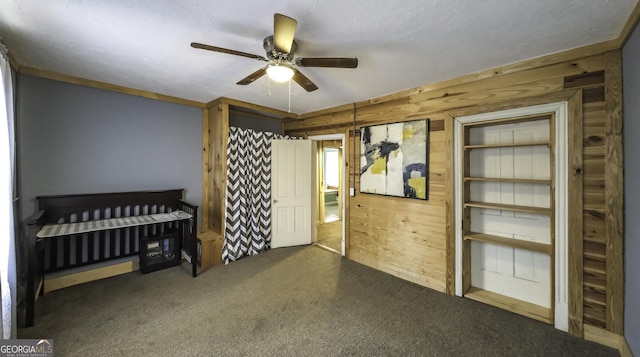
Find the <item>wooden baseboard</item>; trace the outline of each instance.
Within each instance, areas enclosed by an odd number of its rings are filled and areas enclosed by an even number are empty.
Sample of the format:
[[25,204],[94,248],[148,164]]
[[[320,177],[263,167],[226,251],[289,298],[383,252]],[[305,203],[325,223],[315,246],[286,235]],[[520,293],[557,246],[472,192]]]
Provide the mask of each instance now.
[[624,336],[620,336],[620,346],[619,350],[621,355],[621,357],[633,357],[633,353],[625,337]]
[[139,270],[139,260],[132,260],[112,265],[66,275],[49,278],[45,277],[44,284],[44,293],[46,293],[72,286],[92,281],[119,275]]
[[633,357],[633,354],[627,342],[625,337],[601,328],[584,324],[584,339],[590,341],[598,343],[617,350],[619,351],[622,357]]

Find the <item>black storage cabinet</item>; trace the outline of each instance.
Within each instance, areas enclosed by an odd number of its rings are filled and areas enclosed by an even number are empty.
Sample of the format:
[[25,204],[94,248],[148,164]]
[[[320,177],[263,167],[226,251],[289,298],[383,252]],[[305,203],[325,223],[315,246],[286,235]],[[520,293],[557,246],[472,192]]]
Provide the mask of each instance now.
[[181,263],[181,244],[179,236],[177,232],[155,236],[150,236],[142,237],[140,241],[139,257],[140,259],[140,270],[143,274],[178,265]]

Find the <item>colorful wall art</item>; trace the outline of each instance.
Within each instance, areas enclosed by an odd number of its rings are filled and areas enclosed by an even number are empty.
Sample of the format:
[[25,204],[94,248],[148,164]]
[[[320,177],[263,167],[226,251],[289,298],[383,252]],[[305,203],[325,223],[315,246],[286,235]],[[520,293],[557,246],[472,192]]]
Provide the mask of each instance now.
[[413,121],[365,127],[361,127],[360,186],[360,192],[428,200],[428,120]]

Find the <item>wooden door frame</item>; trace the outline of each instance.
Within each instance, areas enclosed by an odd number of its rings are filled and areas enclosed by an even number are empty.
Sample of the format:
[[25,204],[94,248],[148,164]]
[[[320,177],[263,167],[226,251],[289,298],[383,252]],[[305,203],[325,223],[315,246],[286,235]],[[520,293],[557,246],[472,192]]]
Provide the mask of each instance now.
[[[343,212],[341,212],[342,220],[342,241],[341,256],[347,256],[348,240],[346,233],[348,230],[348,220],[346,219],[348,216],[348,196],[346,190],[347,185],[346,182],[346,161],[343,156],[340,179],[341,183],[340,196],[341,205]],[[335,134],[314,135],[306,138],[315,143],[327,140],[342,140],[342,153],[347,152],[348,133],[337,133]],[[319,187],[319,182],[313,182],[313,190],[318,193]],[[317,229],[315,224],[312,228],[312,237],[317,237]],[[318,212],[315,212],[311,222],[317,221],[315,216]],[[317,171],[317,164],[312,165],[314,171]],[[317,177],[317,172],[313,172],[311,177]],[[312,203],[312,205],[318,205],[317,201]],[[318,146],[314,143],[314,147]]]
[[569,256],[568,251],[568,183],[568,132],[569,102],[560,102],[545,104],[458,117],[454,117],[454,158],[455,166],[454,171],[455,223],[455,295],[463,296],[462,276],[463,272],[462,255],[462,211],[461,198],[463,193],[462,188],[462,165],[464,164],[461,138],[462,140],[463,124],[478,123],[489,120],[504,119],[536,114],[555,113],[555,128],[550,129],[555,132],[555,165],[554,169],[556,186],[555,195],[556,208],[554,229],[556,233],[554,278],[555,286],[555,297],[553,304],[555,313],[554,322],[557,329],[568,331],[569,327],[569,307],[568,292],[569,288],[568,269]]
[[[324,170],[325,166],[324,147],[324,141],[313,141],[315,149],[314,152],[314,158],[316,158],[316,161],[314,165],[315,171],[316,184],[314,184],[315,190],[314,194],[317,195],[317,200],[316,204],[318,212],[318,218],[315,224],[323,224],[325,220],[325,215],[324,208],[325,204],[324,189]],[[314,243],[315,241],[318,239],[314,239]]]
[[[337,191],[341,192],[343,183],[342,180],[342,167],[343,163],[342,158],[342,141],[340,145],[334,142],[338,140],[324,140],[320,141],[317,141],[317,150],[314,154],[317,160],[316,164],[316,179],[318,184],[313,186],[318,187],[318,198],[317,202],[318,214],[318,219],[317,224],[324,224],[326,219],[325,214],[325,184],[326,186],[325,177],[326,162],[325,157],[326,149],[335,149],[338,151],[339,181]],[[342,200],[338,200],[339,218],[342,221]]]

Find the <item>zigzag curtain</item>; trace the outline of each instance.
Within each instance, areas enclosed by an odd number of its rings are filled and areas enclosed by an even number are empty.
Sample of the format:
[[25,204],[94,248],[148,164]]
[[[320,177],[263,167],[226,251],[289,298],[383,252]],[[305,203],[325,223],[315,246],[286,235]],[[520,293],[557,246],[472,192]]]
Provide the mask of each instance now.
[[290,137],[270,132],[257,132],[253,130],[230,127],[227,148],[227,172],[224,245],[222,251],[222,259],[227,264],[248,255],[256,255],[269,249],[271,236],[271,139],[286,139]]

